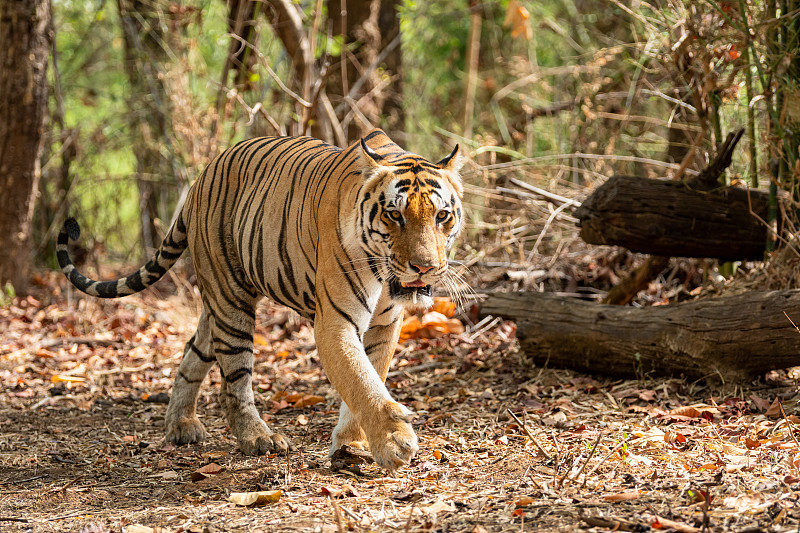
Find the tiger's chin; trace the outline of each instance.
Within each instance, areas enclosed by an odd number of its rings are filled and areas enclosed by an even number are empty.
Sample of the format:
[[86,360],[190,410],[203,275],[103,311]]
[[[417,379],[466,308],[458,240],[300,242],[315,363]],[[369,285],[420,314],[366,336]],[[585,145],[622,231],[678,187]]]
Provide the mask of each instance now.
[[426,309],[433,305],[432,286],[428,284],[425,285],[405,284],[393,279],[389,285],[389,292],[392,300],[411,310]]

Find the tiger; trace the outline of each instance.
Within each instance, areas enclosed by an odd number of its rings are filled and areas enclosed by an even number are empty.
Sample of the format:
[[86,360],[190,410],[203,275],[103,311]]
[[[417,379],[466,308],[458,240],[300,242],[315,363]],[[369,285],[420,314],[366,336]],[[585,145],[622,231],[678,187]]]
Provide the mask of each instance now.
[[203,381],[215,361],[221,372],[219,403],[242,454],[287,453],[293,446],[284,434],[272,431],[256,410],[252,381],[256,305],[264,297],[291,309],[313,322],[318,355],[326,375],[341,398],[339,417],[331,436],[330,455],[346,444],[370,451],[377,465],[391,472],[410,462],[418,450],[418,440],[412,425],[414,412],[393,399],[384,382],[402,329],[403,310],[432,306],[432,286],[447,278],[449,252],[463,224],[461,169],[464,159],[457,144],[449,155],[435,163],[400,148],[383,131],[376,128],[345,149],[305,136],[260,137],[240,142],[215,157],[195,181],[158,249],[135,273],[110,281],[96,281],[81,274],[70,259],[67,242],[80,238],[80,227],[73,217],[66,220],[58,235],[56,251],[61,270],[75,288],[94,297],[115,298],[141,292],[165,275],[187,248],[195,269],[202,308],[195,333],[185,345],[165,417],[166,440],[177,445],[202,442],[208,435],[197,414],[197,401]]

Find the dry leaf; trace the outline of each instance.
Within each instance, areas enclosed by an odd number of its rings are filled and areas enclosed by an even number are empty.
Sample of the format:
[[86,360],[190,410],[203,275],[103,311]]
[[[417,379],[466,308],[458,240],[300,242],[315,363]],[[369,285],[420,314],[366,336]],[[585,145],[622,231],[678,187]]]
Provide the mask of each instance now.
[[700,416],[701,412],[697,409],[693,407],[689,406],[683,406],[675,409],[670,410],[669,414],[688,417],[691,418],[696,418]]
[[276,490],[272,491],[262,491],[238,493],[231,493],[228,499],[232,503],[243,506],[256,506],[277,503],[280,499],[282,494],[280,490]]
[[756,411],[763,412],[769,409],[770,403],[766,400],[760,397],[755,394],[751,394],[749,397],[752,402],[756,408]]
[[439,297],[434,298],[434,303],[430,310],[439,313],[443,315],[448,318],[455,316],[456,306],[449,298]]
[[783,416],[781,402],[777,396],[774,401],[766,411],[764,415],[771,418],[779,418]]
[[74,376],[64,375],[59,374],[51,376],[51,382],[54,383],[62,382],[73,383],[82,383],[86,381],[86,378]]
[[749,491],[743,494],[724,498],[723,503],[724,506],[735,510],[740,513],[756,510],[764,504],[764,496],[761,492]]
[[681,533],[698,533],[700,529],[690,525],[682,523],[655,515],[650,516],[646,515],[645,520],[649,522],[650,526],[654,529],[669,529]]
[[511,0],[508,5],[506,15],[503,26],[511,28],[511,33],[512,37],[524,36],[526,40],[530,40],[533,34],[529,22],[530,14],[527,9],[515,0]]
[[309,406],[324,402],[325,401],[322,396],[312,395],[304,395],[299,399],[295,401],[293,407],[296,408],[300,408]]
[[753,449],[757,448],[761,446],[761,441],[755,438],[751,438],[749,436],[745,438],[745,444],[748,449]]
[[338,488],[323,485],[320,490],[321,494],[329,496],[334,498],[338,498],[344,496],[353,497],[357,497],[361,495],[358,492],[351,484],[345,484]]
[[223,458],[227,456],[229,452],[223,451],[213,451],[209,452],[201,453],[201,457],[205,459],[212,459]]
[[35,355],[36,357],[45,358],[53,358],[57,356],[57,354],[45,348],[40,347],[36,350]]
[[415,315],[411,315],[405,319],[401,328],[400,341],[401,343],[413,338],[437,338],[449,333],[456,334],[462,334],[465,330],[463,324],[457,319],[447,317],[444,313],[437,311],[429,311],[420,318]]
[[437,514],[441,512],[452,512],[456,511],[456,509],[452,502],[447,502],[441,499],[437,500],[437,501],[430,505],[422,507],[425,512],[431,514]]
[[169,471],[161,473],[148,476],[150,478],[160,478],[164,480],[175,480],[179,479],[179,475],[176,471],[169,470]]
[[334,498],[338,498],[342,496],[344,492],[342,489],[340,489],[323,485],[320,489],[321,494],[327,496]]
[[210,463],[192,472],[190,476],[192,481],[197,482],[207,478],[213,475],[217,475],[226,469],[223,467],[215,463]]
[[515,501],[515,505],[521,507],[523,507],[531,504],[535,502],[536,501],[535,499],[528,496],[524,496],[520,498],[519,498]]
[[435,459],[441,462],[447,462],[448,458],[446,454],[437,448],[435,451],[434,449],[433,455]]

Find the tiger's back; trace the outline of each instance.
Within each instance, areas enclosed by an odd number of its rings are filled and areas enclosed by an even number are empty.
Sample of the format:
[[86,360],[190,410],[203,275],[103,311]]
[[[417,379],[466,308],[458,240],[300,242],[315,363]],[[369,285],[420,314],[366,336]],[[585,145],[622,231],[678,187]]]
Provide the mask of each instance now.
[[352,182],[360,171],[354,167],[358,157],[354,150],[345,151],[313,138],[265,137],[242,142],[222,154],[209,165],[188,196],[185,209],[186,217],[199,222],[188,230],[189,245],[201,283],[209,290],[228,290],[245,298],[256,298],[262,294],[312,320],[315,313],[316,250],[319,240],[318,222],[321,206],[335,199],[332,194],[342,190],[348,177]]

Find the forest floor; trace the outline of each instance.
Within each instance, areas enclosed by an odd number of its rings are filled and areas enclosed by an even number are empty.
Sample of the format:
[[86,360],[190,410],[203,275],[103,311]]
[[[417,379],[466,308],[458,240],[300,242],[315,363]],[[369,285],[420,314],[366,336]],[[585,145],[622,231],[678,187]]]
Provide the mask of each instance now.
[[[36,294],[0,307],[0,531],[130,532],[405,531],[648,531],[797,531],[800,526],[800,446],[797,439],[797,386],[792,372],[775,372],[756,383],[725,387],[677,379],[615,380],[534,366],[518,348],[512,323],[497,321],[430,339],[413,330],[399,349],[387,383],[397,399],[415,410],[421,450],[411,464],[390,475],[373,464],[332,466],[327,451],[340,400],[320,369],[310,325],[278,307],[263,306],[259,309],[254,378],[258,407],[269,424],[292,438],[295,448],[288,456],[246,457],[239,452],[217,402],[218,370],[214,369],[200,396],[200,415],[211,436],[202,444],[176,447],[164,441],[164,415],[173,376],[198,314],[190,287],[160,299],[158,291],[110,302],[75,295],[55,273],[41,276]],[[270,490],[278,502],[244,507],[230,501],[231,494]]]

